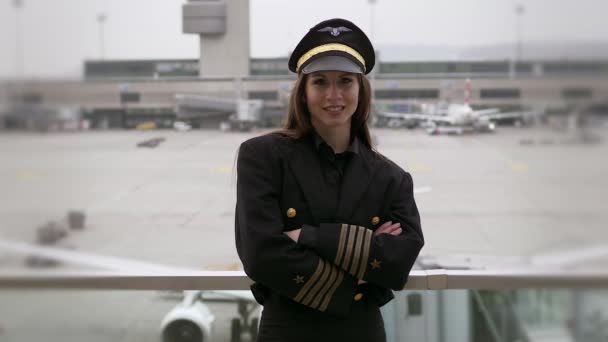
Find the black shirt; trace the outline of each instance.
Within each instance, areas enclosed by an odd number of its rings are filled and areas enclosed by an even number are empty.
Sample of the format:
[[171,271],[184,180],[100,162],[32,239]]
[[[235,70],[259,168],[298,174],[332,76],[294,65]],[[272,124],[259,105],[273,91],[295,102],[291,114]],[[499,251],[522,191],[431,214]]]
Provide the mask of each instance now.
[[[348,164],[353,155],[359,153],[359,140],[356,136],[352,140],[346,151],[339,153],[335,153],[332,147],[328,145],[318,133],[313,130],[312,136],[319,158],[324,181],[324,188],[327,198],[331,200],[330,212],[336,213],[340,199],[340,190],[343,177]],[[335,216],[330,219],[334,220]]]

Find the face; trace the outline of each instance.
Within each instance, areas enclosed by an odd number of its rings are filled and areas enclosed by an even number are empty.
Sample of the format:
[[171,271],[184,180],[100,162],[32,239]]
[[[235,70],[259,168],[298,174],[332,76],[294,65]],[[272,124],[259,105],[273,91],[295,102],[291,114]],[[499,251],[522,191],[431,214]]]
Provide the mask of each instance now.
[[360,86],[358,79],[357,74],[338,71],[319,71],[308,75],[305,86],[305,101],[311,116],[312,125],[317,129],[321,128],[330,129],[348,125],[350,128],[351,118],[358,105],[359,90]]

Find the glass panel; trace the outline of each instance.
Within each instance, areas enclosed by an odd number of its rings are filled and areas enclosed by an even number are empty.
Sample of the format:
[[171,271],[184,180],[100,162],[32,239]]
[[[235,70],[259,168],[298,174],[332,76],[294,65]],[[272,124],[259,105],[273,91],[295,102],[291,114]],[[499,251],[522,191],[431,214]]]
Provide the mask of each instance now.
[[[382,309],[389,342],[422,341],[434,342],[438,341],[473,342],[499,341],[506,342],[529,341],[608,341],[608,290],[523,289],[505,291],[450,290],[440,291],[414,291],[408,290],[396,293],[396,298]],[[423,315],[413,315],[407,311],[410,298],[421,298]]]
[[[250,291],[102,291],[80,290],[0,290],[0,339],[4,342],[45,340],[51,342],[58,341],[204,341],[196,338],[203,335],[206,341],[239,341],[252,341],[251,336],[256,334],[261,310],[260,306],[251,300]],[[470,290],[422,291],[408,290],[396,293],[396,298],[382,308],[388,342],[414,341],[427,342],[482,342],[499,340],[504,342],[535,341],[547,338],[551,341],[569,341],[592,342],[607,341],[608,334],[608,292],[604,290],[581,290],[524,289],[504,291],[476,291]],[[420,310],[409,311],[408,304],[413,298]]]
[[249,291],[232,291],[228,294],[217,291],[189,291],[185,293],[180,291],[106,291],[72,290],[39,290],[33,291],[1,290],[0,298],[0,340],[4,342],[33,341],[66,342],[75,341],[166,341],[194,342],[211,341],[252,341],[252,334],[256,335],[260,310],[260,305],[249,300],[239,300],[240,296],[246,297],[251,295]]

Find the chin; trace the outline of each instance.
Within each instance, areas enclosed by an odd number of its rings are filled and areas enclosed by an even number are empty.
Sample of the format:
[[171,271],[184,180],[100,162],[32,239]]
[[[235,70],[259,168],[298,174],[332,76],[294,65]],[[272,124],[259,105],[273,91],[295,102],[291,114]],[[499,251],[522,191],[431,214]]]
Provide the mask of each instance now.
[[351,123],[347,120],[341,119],[327,119],[329,120],[324,120],[322,123],[324,126],[334,128],[340,127],[345,125],[349,125]]
[[346,125],[350,126],[351,122],[351,117],[346,115],[340,115],[338,116],[320,116],[322,117],[317,116],[314,124],[328,128],[336,128],[341,127]]

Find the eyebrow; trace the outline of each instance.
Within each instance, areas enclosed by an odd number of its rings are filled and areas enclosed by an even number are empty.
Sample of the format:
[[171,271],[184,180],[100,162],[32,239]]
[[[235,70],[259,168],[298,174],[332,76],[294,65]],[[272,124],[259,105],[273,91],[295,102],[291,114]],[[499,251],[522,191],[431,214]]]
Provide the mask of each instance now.
[[[355,73],[347,72],[343,72],[338,75],[339,77],[350,76],[356,76],[356,74]],[[327,76],[321,73],[312,73],[310,77],[324,78]]]

